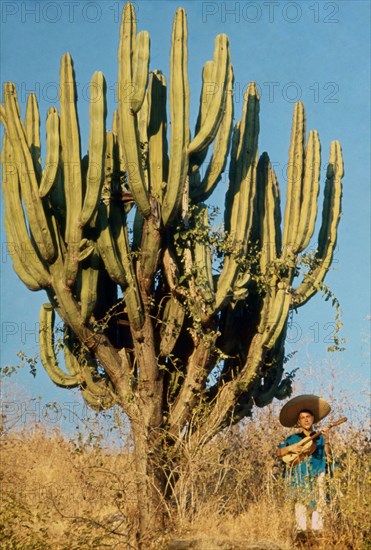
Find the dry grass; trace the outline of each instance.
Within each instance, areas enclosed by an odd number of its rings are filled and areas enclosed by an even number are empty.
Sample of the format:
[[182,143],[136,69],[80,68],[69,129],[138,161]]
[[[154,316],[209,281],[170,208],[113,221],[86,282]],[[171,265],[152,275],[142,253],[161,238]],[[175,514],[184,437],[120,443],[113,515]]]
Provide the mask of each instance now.
[[[148,547],[160,550],[167,548],[193,548],[203,550],[283,549],[300,548],[365,550],[371,547],[369,536],[369,518],[367,512],[369,481],[367,470],[369,452],[366,428],[349,424],[332,435],[339,464],[331,481],[332,502],[328,509],[324,534],[311,545],[294,545],[295,530],[292,506],[285,492],[281,474],[281,466],[274,455],[275,446],[287,434],[276,422],[276,411],[269,407],[255,414],[254,422],[246,422],[221,435],[198,453],[184,445],[184,461],[173,468],[175,476],[168,479],[175,495],[168,507],[169,518],[167,531],[162,538],[148,542]],[[6,549],[79,549],[102,548],[129,549],[135,547],[135,478],[129,441],[119,449],[107,450],[93,438],[85,442],[68,441],[59,434],[45,430],[42,425],[37,429],[28,429],[21,432],[10,431],[2,437],[2,497],[0,547]]]

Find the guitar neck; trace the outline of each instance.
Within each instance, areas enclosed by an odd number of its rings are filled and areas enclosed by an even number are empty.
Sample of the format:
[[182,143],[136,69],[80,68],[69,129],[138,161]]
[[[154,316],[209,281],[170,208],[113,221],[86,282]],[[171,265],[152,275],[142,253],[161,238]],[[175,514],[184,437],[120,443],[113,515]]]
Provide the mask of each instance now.
[[[345,416],[337,421],[329,424],[328,429],[335,427],[347,421],[347,419]],[[322,432],[317,432],[311,436],[308,436],[305,438],[307,443],[308,442],[314,440],[322,434]]]

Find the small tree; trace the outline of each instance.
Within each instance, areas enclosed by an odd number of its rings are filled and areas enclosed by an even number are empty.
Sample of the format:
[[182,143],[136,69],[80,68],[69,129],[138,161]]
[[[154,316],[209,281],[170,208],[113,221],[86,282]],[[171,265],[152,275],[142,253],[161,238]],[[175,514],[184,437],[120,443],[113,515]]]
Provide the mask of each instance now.
[[[45,167],[41,167],[38,106],[34,94],[29,94],[25,120],[21,120],[15,85],[6,82],[1,117],[5,130],[3,149],[3,189],[6,230],[15,271],[30,290],[45,290],[49,300],[40,311],[40,350],[42,362],[53,383],[64,388],[78,387],[88,405],[99,411],[118,404],[130,419],[135,449],[140,533],[163,525],[167,478],[173,461],[180,457],[183,438],[196,447],[204,444],[225,427],[251,414],[254,403],[260,407],[291,394],[290,376],[284,377],[284,348],[289,312],[305,304],[321,287],[332,260],[340,212],[343,166],[339,142],[331,143],[318,248],[313,256],[303,255],[314,232],[320,172],[320,145],[317,131],[311,131],[306,141],[304,106],[299,102],[295,105],[289,156],[287,196],[282,233],[279,187],[266,152],[258,160],[259,98],[254,82],[249,85],[244,98],[242,117],[233,127],[233,73],[227,36],[216,36],[214,58],[204,65],[199,113],[193,138],[189,128],[189,92],[187,70],[187,27],[185,10],[178,9],[174,19],[171,50],[169,98],[171,128],[167,144],[167,86],[162,72],[149,70],[149,33],[136,31],[135,10],[129,2],[123,10],[118,59],[118,108],[113,117],[112,131],[106,130],[106,87],[103,73],[94,73],[91,84],[96,93],[90,104],[89,154],[81,158],[74,71],[70,54],[63,55],[60,72],[60,110],[49,108],[46,124],[47,138]],[[212,231],[206,201],[216,187],[230,159],[223,230]],[[64,367],[59,364],[54,339],[55,311],[63,322]],[[201,167],[209,152],[207,168],[201,176]]]

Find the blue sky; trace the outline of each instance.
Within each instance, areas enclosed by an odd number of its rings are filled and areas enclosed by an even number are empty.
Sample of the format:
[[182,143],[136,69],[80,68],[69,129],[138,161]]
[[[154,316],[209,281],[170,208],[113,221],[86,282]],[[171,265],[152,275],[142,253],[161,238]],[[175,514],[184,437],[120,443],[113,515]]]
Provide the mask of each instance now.
[[[340,301],[344,326],[341,335],[347,340],[345,353],[328,354],[335,314],[329,303],[317,296],[293,316],[293,323],[288,335],[287,352],[297,351],[287,369],[301,367],[306,372],[308,368],[322,374],[330,365],[337,370],[341,388],[352,390],[355,400],[365,398],[364,392],[369,385],[370,257],[370,2],[341,0],[336,2],[308,1],[281,2],[277,1],[201,2],[135,1],[139,30],[149,30],[151,38],[151,69],[161,69],[168,77],[171,27],[176,8],[181,5],[187,10],[189,37],[189,73],[191,92],[191,129],[196,122],[203,62],[212,57],[215,34],[225,33],[229,36],[235,76],[235,119],[240,118],[243,92],[249,81],[257,82],[261,95],[261,126],[259,150],[268,152],[276,170],[283,197],[293,105],[300,98],[306,106],[307,129],[318,129],[322,146],[321,187],[322,191],[331,140],[338,139],[342,145],[345,165],[343,211],[333,265],[326,281]],[[45,119],[48,108],[58,104],[59,63],[63,53],[69,51],[73,57],[78,84],[79,108],[83,152],[87,150],[89,81],[94,71],[102,70],[107,80],[109,121],[115,107],[115,85],[117,78],[117,52],[120,16],[124,3],[117,1],[3,1],[1,7],[1,81],[16,83],[23,114],[28,92],[35,91],[38,98],[42,124],[41,134],[45,136]],[[46,295],[28,291],[14,274],[6,249],[6,237],[1,223],[1,366],[17,363],[17,351],[22,350],[29,355],[37,354],[38,310]],[[35,383],[26,373],[19,375],[18,384],[24,393],[60,403],[78,400],[77,396],[56,388],[39,367]],[[227,182],[224,178],[209,202],[222,208]],[[303,386],[306,391],[318,391],[314,377]],[[330,395],[325,383],[322,393]],[[323,201],[320,194],[319,219]],[[316,238],[310,246],[315,249]]]

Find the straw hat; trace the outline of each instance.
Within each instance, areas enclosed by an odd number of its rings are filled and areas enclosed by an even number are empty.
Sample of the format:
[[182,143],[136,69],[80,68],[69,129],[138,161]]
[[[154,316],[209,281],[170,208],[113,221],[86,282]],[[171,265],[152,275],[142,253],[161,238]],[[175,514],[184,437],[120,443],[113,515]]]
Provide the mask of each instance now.
[[314,423],[318,422],[328,415],[331,409],[330,405],[322,398],[314,395],[299,395],[286,403],[280,413],[279,419],[281,424],[286,427],[292,427],[296,425],[298,420],[298,416],[301,411],[306,410],[310,411],[314,417]]

